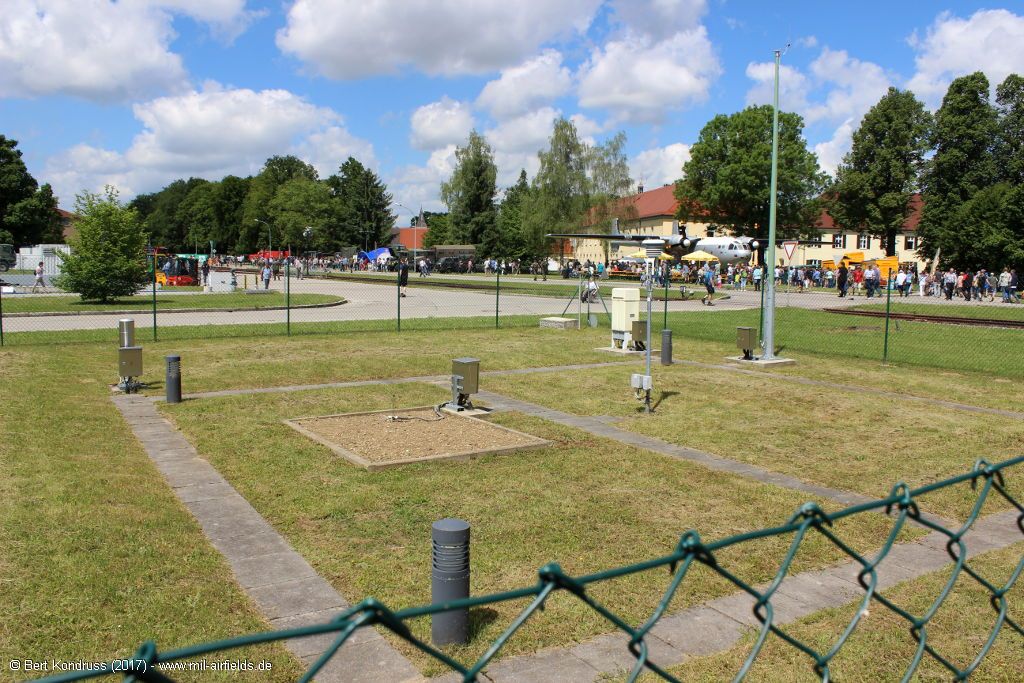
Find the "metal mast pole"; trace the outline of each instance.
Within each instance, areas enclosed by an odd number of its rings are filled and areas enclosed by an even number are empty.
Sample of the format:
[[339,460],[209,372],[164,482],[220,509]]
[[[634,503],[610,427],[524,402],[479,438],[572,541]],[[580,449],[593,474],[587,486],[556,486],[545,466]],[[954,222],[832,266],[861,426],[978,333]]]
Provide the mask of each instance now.
[[777,49],[774,53],[774,84],[770,198],[770,210],[768,232],[768,243],[766,251],[764,282],[764,313],[763,360],[774,360],[775,304],[775,284],[774,280],[777,201],[779,102],[779,72],[782,51]]

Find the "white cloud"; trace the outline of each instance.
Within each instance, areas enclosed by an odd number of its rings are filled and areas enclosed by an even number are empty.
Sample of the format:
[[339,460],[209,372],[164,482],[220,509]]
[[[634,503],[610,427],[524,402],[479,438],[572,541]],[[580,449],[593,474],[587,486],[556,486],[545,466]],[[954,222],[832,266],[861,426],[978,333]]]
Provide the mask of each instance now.
[[[783,63],[780,67],[779,82],[779,94],[780,110],[804,113],[808,106],[807,98],[811,87],[810,81],[800,70]],[[756,83],[746,93],[746,104],[751,105],[772,104],[774,95],[774,62],[750,62],[746,68],[746,76]]]
[[[858,121],[886,92],[892,81],[879,65],[850,57],[846,51],[836,51],[825,47],[810,66],[810,77],[796,68],[783,64],[780,68],[780,110],[799,112],[809,124],[821,121],[841,121],[852,117]],[[773,96],[774,62],[748,63],[745,75],[756,83],[748,90],[746,98],[748,104],[771,104]],[[823,98],[811,96],[817,91],[826,91]]]
[[389,191],[393,193],[396,202],[414,208],[421,208],[431,211],[445,211],[446,209],[440,199],[440,185],[449,179],[454,170],[456,161],[455,157],[456,145],[452,144],[432,152],[423,166],[408,165],[400,169],[388,178]]
[[818,44],[818,40],[816,36],[812,35],[808,35],[797,39],[795,42],[799,47],[812,48],[816,47]]
[[813,149],[818,158],[820,168],[834,177],[837,168],[843,157],[852,147],[852,134],[859,123],[859,119],[850,118],[841,123],[830,140],[816,144]]
[[473,116],[470,107],[467,103],[453,100],[445,96],[441,100],[419,107],[413,114],[410,121],[411,127],[410,142],[416,149],[433,150],[452,144],[464,144],[474,126]]
[[314,132],[292,149],[295,154],[315,167],[321,178],[325,178],[337,172],[342,163],[350,156],[359,160],[363,165],[375,170],[378,164],[372,143],[355,136],[342,125],[333,125],[321,131]]
[[517,66],[504,69],[498,79],[487,82],[476,101],[477,106],[488,109],[495,118],[502,119],[520,115],[542,105],[550,103],[570,90],[572,84],[571,75],[568,69],[562,65],[562,55],[558,51],[550,49]]
[[521,0],[515,3],[504,0],[376,0],[296,0],[288,10],[287,25],[277,33],[277,45],[284,52],[295,56],[326,77],[345,79],[392,73],[409,66],[430,75],[480,74],[516,64],[535,52],[545,42],[571,33],[586,31],[602,0]]
[[647,189],[653,189],[675,181],[683,176],[682,167],[690,158],[690,147],[682,143],[675,143],[664,147],[654,148],[642,152],[632,159],[630,163],[630,174],[638,183],[642,183]]
[[549,107],[545,107],[540,109],[500,123],[495,127],[485,131],[485,136],[494,149],[506,152],[521,152],[534,153],[545,147],[553,131],[553,123],[560,114],[559,110]]
[[624,40],[607,42],[603,48],[595,49],[580,70],[579,99],[581,107],[608,108],[619,121],[660,122],[667,112],[706,99],[712,80],[722,71],[705,29],[701,26],[675,35],[656,43],[643,36],[627,36]]
[[1004,9],[978,10],[966,20],[945,12],[940,14],[922,39],[914,34],[910,39],[910,44],[918,53],[915,59],[916,72],[906,86],[933,109],[939,105],[952,79],[979,70],[985,72],[994,87],[1010,73],[1024,73],[1024,17]]
[[708,8],[705,0],[616,0],[612,2],[616,18],[634,32],[646,35],[658,40],[667,38],[678,31],[695,28]]
[[180,56],[168,48],[175,37],[172,25],[173,15],[182,14],[209,25],[219,35],[230,38],[242,30],[254,15],[245,10],[245,0],[141,0],[134,2],[114,2],[110,0],[5,0],[0,18],[0,97],[32,97],[53,94],[65,94],[97,101],[117,101],[167,91],[183,91],[187,86],[187,75]]
[[879,65],[849,57],[846,51],[833,51],[826,47],[819,56],[811,65],[811,71],[820,83],[834,85],[822,103],[811,106],[805,115],[809,123],[821,120],[837,120],[852,118],[858,122],[867,111],[878,102],[892,84],[892,80]]
[[83,189],[95,190],[109,183],[117,186],[125,196],[158,189],[173,179],[192,176],[218,179],[229,173],[244,175],[257,172],[267,158],[275,154],[296,153],[323,170],[333,171],[351,153],[372,166],[375,162],[372,145],[347,133],[339,116],[333,110],[315,106],[288,91],[272,90],[224,89],[212,82],[201,91],[160,98],[134,106],[134,114],[144,127],[124,153],[80,144],[47,160],[44,177],[53,183],[59,195],[67,199]]

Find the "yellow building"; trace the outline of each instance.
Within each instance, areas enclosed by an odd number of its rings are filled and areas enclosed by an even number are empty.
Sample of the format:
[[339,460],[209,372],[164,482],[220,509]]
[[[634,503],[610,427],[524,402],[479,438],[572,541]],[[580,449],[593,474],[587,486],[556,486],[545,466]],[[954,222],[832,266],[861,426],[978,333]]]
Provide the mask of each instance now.
[[[886,257],[883,238],[856,231],[838,228],[827,211],[823,211],[816,227],[819,241],[803,239],[790,258],[780,246],[776,251],[777,260],[784,265],[802,265],[821,266],[827,261],[839,262],[846,254],[861,252],[865,262]],[[674,195],[674,185],[669,184],[646,192],[642,191],[622,201],[619,223],[619,233],[670,236],[679,204]],[[900,264],[923,269],[927,261],[917,256],[917,229],[923,204],[919,193],[911,197],[910,212],[902,230],[897,235],[896,255]],[[583,261],[606,261],[606,244],[608,260],[625,258],[639,249],[637,242],[623,242],[582,239],[577,241],[574,249],[568,247],[565,254]],[[717,231],[707,223],[690,222],[679,228],[690,237],[698,238],[728,235],[728,231]]]

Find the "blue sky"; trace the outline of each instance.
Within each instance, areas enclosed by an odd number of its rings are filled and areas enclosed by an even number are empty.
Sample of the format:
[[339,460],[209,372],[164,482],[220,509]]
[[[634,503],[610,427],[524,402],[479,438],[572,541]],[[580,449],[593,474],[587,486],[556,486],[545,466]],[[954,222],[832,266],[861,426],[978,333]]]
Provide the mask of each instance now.
[[[30,170],[40,181],[53,183],[64,207],[72,207],[75,192],[115,184],[125,197],[156,190],[178,177],[255,173],[270,154],[297,154],[327,176],[350,154],[377,170],[402,206],[440,210],[439,185],[451,173],[455,149],[475,126],[495,148],[500,184],[511,184],[521,168],[533,173],[555,116],[573,117],[583,137],[598,143],[621,129],[627,133],[632,176],[649,188],[674,180],[707,119],[770,100],[772,49],[792,44],[783,59],[782,108],[804,115],[806,136],[826,171],[834,169],[861,117],[890,85],[913,89],[929,108],[936,108],[950,79],[980,69],[996,84],[1010,72],[1024,73],[1024,3],[928,2],[748,2],[712,0],[299,0],[281,3],[253,0],[5,0],[0,22],[0,133],[17,139]],[[410,211],[398,208],[403,223]]]

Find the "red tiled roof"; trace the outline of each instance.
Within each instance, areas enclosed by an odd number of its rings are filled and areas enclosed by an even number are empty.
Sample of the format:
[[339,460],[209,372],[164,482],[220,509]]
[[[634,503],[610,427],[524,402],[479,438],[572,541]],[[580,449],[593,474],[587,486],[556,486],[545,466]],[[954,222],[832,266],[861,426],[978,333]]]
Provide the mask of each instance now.
[[[919,224],[923,207],[923,199],[919,193],[914,193],[909,200],[909,205],[910,211],[904,223],[903,228],[909,231],[915,231]],[[835,229],[836,226],[832,217],[826,210],[822,210],[816,225],[816,227],[828,230]]]

